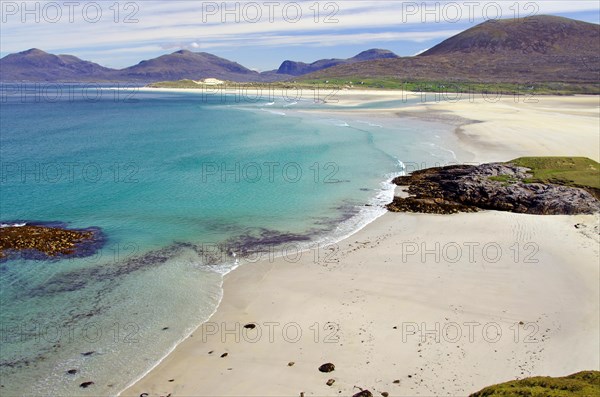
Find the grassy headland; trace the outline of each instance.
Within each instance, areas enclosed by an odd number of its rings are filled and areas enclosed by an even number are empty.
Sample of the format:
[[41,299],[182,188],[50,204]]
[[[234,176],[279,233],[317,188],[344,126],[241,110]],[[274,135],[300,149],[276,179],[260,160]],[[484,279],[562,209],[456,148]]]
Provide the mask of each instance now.
[[596,396],[600,395],[600,371],[583,371],[569,376],[556,378],[548,377],[535,377],[512,381],[488,387],[471,395],[470,397],[489,397],[512,396],[547,397],[581,397]]
[[593,160],[583,157],[523,157],[508,162],[515,165],[529,168],[533,177],[524,181],[528,183],[549,183],[582,188],[593,194],[596,198],[600,199],[600,164]]

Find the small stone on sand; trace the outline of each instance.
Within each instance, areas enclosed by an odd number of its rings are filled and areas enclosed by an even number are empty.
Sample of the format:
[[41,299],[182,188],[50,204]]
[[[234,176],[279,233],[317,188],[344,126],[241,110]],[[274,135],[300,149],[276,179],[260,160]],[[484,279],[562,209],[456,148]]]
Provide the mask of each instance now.
[[327,363],[320,366],[319,369],[320,372],[327,373],[331,372],[335,370],[335,365],[331,363]]

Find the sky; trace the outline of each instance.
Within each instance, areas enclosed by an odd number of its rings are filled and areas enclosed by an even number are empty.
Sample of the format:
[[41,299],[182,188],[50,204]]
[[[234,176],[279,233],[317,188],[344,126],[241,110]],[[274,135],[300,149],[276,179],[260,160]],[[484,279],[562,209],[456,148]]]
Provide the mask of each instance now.
[[284,60],[311,62],[325,58],[347,58],[370,48],[388,49],[402,56],[415,55],[456,34],[486,20],[512,18],[546,14],[562,16],[600,24],[600,2],[596,0],[572,1],[543,0],[539,1],[356,1],[352,0],[324,1],[259,0],[255,1],[122,1],[118,0],[14,1],[0,0],[0,57],[35,47],[54,54],[69,54],[113,68],[122,68],[136,64],[142,60],[185,49],[197,52],[208,52],[237,62],[251,69],[262,71],[277,69]]

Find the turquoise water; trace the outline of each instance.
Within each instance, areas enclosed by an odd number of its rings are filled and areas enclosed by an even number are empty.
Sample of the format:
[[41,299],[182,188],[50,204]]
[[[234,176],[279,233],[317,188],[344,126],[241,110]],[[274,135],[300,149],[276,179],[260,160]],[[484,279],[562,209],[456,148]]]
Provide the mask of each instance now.
[[[0,371],[3,395],[114,395],[145,372],[214,312],[222,296],[222,276],[237,265],[236,260],[253,251],[278,252],[285,245],[305,249],[337,241],[384,213],[379,205],[391,200],[391,185],[384,183],[403,170],[403,163],[432,165],[456,160],[451,133],[442,125],[401,119],[373,119],[352,111],[327,114],[329,107],[299,100],[297,104],[280,98],[239,103],[227,98],[175,93],[136,92],[132,98],[115,100],[114,90],[104,89],[96,101],[75,91],[54,101],[12,95],[2,96],[0,146],[1,174],[0,222],[63,222],[74,228],[100,227],[106,238],[105,246],[93,257],[47,261],[15,259],[0,263],[0,324],[2,329]],[[79,383],[93,381],[93,387],[81,390]],[[65,372],[71,369],[78,369],[73,376]]]

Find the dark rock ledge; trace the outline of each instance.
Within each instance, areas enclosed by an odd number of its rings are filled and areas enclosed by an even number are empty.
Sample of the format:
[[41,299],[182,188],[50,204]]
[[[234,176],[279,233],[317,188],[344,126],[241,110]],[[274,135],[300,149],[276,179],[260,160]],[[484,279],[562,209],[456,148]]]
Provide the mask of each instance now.
[[552,183],[530,183],[532,175],[528,173],[529,169],[508,163],[491,163],[477,166],[465,165],[456,165],[415,171],[409,176],[397,177],[393,182],[400,186],[408,186],[409,197],[405,198],[396,197],[387,207],[391,212],[409,212],[443,214],[449,214],[461,212],[475,212],[481,210],[495,210],[529,214],[554,215],[589,214],[600,211],[600,201],[587,191],[581,188]]
[[42,224],[38,225],[28,223],[23,226],[7,226],[0,228],[0,261],[21,257],[25,259],[42,260],[70,257],[83,257],[92,255],[103,246],[105,239],[103,234],[99,228],[79,229],[68,229],[64,224]]

